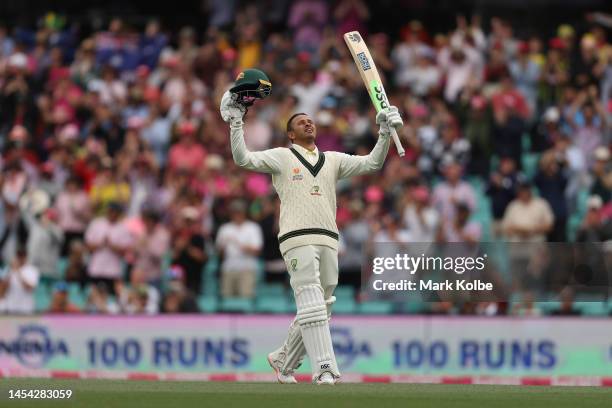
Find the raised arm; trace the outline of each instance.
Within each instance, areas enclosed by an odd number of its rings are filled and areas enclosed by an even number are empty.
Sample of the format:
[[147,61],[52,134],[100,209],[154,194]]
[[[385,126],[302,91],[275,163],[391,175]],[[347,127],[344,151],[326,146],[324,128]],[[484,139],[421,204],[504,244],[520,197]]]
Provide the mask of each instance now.
[[376,121],[380,126],[378,141],[370,153],[364,156],[357,156],[340,153],[336,153],[340,162],[339,167],[338,178],[345,178],[374,172],[381,169],[388,152],[390,143],[390,132],[391,126],[397,128],[401,127],[403,123],[396,107],[391,107],[381,111],[377,114]]
[[238,166],[247,169],[267,173],[279,173],[281,168],[280,161],[281,148],[276,148],[258,152],[252,152],[247,149],[244,139],[243,121],[242,119],[246,110],[242,105],[235,103],[230,92],[228,90],[223,96],[220,109],[223,120],[227,122],[230,126],[230,137],[231,149],[234,161]]

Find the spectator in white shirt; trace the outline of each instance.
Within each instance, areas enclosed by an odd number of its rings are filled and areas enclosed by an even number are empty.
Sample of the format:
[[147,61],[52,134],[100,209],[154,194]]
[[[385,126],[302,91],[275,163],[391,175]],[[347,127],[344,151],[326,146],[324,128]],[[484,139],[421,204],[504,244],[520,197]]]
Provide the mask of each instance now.
[[221,226],[218,232],[216,243],[218,250],[222,253],[223,259],[221,266],[221,292],[224,297],[235,297],[252,298],[254,295],[258,258],[263,245],[263,235],[259,225],[247,219],[246,212],[246,204],[242,201],[236,200],[229,205],[231,221]]
[[9,268],[8,269],[6,276],[0,278],[0,313],[17,314],[32,314],[35,310],[35,304],[34,291],[39,281],[40,276],[38,270],[34,266],[27,264],[27,251],[23,248],[18,248]]

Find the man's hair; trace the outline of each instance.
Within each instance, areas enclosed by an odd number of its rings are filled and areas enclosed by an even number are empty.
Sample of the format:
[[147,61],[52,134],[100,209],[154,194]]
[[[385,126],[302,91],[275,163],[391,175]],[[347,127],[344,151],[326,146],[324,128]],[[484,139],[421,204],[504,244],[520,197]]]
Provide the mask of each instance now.
[[308,115],[305,113],[301,112],[293,114],[287,121],[286,129],[287,133],[292,130],[292,122],[295,117],[302,115]]

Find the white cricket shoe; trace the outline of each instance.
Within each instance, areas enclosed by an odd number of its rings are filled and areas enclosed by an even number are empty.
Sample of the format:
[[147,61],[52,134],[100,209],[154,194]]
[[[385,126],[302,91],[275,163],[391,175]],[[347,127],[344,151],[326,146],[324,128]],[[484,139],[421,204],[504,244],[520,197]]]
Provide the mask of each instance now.
[[334,385],[336,382],[336,380],[332,374],[332,373],[325,371],[327,372],[324,372],[314,381],[316,385]]
[[273,352],[268,355],[267,359],[271,367],[274,371],[276,375],[278,382],[282,384],[297,384],[297,380],[295,378],[292,373],[284,374],[281,369],[282,367],[282,361],[278,359],[278,354],[275,352]]

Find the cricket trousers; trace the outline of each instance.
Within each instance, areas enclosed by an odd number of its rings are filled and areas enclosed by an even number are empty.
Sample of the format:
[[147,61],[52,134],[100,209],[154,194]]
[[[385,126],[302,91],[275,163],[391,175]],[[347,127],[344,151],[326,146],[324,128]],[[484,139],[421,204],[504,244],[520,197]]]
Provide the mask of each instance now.
[[313,381],[316,381],[323,372],[328,371],[336,378],[341,377],[335,359],[329,326],[329,321],[331,314],[331,307],[336,298],[332,295],[338,283],[338,254],[336,249],[321,245],[305,245],[288,250],[283,256],[290,276],[290,282],[296,301],[297,315],[290,327],[287,338],[277,354],[281,356],[283,374],[290,374],[300,365],[304,356],[308,354],[313,370]]

